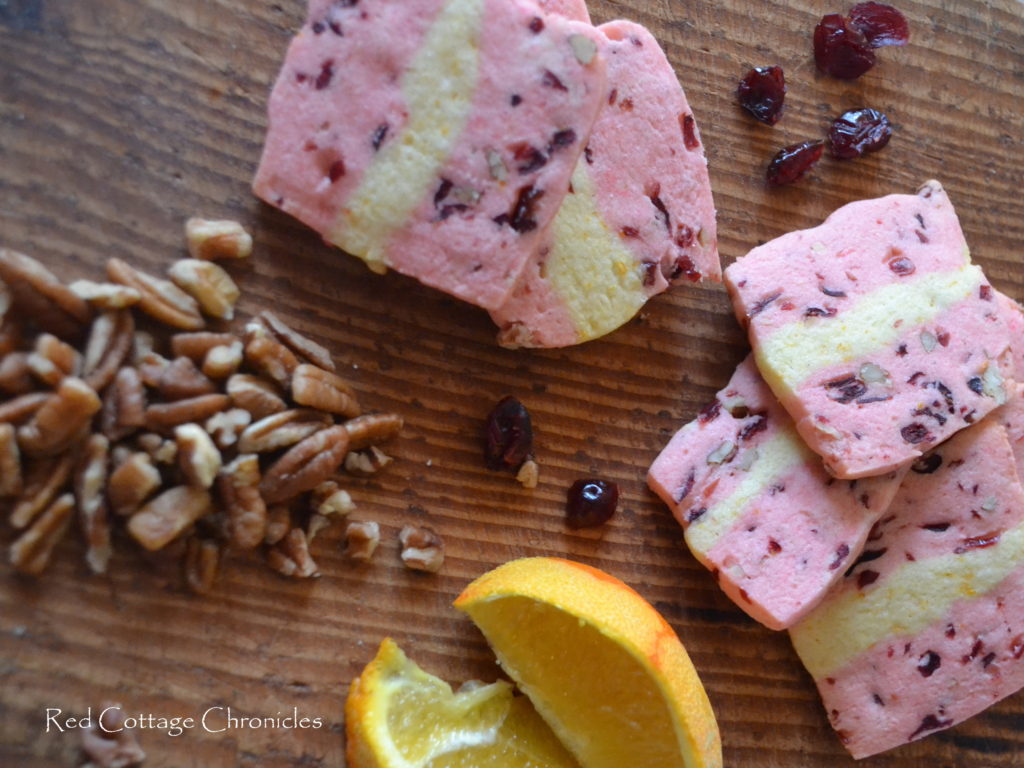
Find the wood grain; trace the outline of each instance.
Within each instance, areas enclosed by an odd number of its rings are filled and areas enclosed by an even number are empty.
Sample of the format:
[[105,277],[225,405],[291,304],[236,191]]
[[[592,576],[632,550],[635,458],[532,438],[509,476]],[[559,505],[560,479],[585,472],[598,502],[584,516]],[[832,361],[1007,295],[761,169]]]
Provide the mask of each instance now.
[[[747,348],[720,287],[681,289],[653,301],[634,322],[607,338],[569,351],[502,351],[485,314],[396,275],[376,277],[291,219],[257,202],[248,191],[264,134],[266,98],[289,37],[302,21],[302,2],[250,0],[9,0],[0,3],[0,243],[39,256],[68,279],[100,276],[103,260],[115,256],[158,272],[183,254],[182,221],[192,214],[242,219],[256,236],[253,264],[231,267],[243,290],[242,316],[271,305],[283,318],[330,347],[367,406],[403,412],[408,425],[393,450],[399,460],[378,478],[352,482],[360,518],[380,520],[385,540],[373,564],[355,567],[341,556],[335,531],[314,545],[324,576],[309,585],[282,580],[250,557],[231,561],[211,598],[184,595],[170,564],[144,558],[121,540],[109,578],[89,576],[78,541],[65,541],[55,565],[38,581],[21,580],[0,565],[0,765],[27,768],[74,764],[77,734],[44,733],[46,706],[76,714],[114,699],[133,712],[191,716],[218,705],[249,716],[292,712],[324,718],[325,728],[140,734],[151,766],[343,766],[342,707],[346,687],[388,634],[422,664],[451,681],[498,674],[482,637],[449,604],[470,578],[515,556],[555,553],[590,563],[625,579],[656,605],[679,632],[702,675],[720,721],[728,767],[830,767],[853,764],[832,733],[812,685],[784,635],[761,628],[731,605],[682,545],[681,531],[643,483],[646,468],[666,439],[722,385]],[[844,7],[802,0],[593,1],[594,19],[631,18],[648,25],[662,42],[686,89],[707,145],[724,261],[791,229],[813,225],[845,201],[914,189],[930,176],[944,182],[976,256],[999,289],[1024,298],[1022,179],[1024,164],[1024,15],[1016,0],[907,0],[899,4],[912,23],[911,45],[879,51],[880,66],[853,84],[821,77],[812,63],[810,37],[819,14]],[[1018,694],[959,727],[859,764],[869,768],[1024,765],[1024,696]],[[897,128],[890,146],[877,156],[846,164],[827,159],[799,186],[768,192],[762,182],[765,163],[781,145],[822,135],[832,115],[865,104],[887,111]],[[480,422],[493,403],[506,392],[518,395],[533,411],[543,476],[535,492],[482,468]],[[601,532],[571,532],[561,524],[565,487],[592,472],[619,481],[624,495],[618,516]],[[735,81],[749,65],[784,65],[789,86],[785,118],[772,130],[745,118],[734,102]],[[409,572],[397,561],[397,530],[409,520],[430,523],[447,541],[448,560],[437,577]]]

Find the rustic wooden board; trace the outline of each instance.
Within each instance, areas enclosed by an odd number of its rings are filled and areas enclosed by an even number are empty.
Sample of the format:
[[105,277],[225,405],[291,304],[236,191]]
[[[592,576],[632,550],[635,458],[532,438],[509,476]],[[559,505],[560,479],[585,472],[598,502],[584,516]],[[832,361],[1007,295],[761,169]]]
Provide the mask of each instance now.
[[[89,576],[78,541],[65,541],[54,566],[38,581],[22,580],[0,565],[0,765],[25,768],[73,764],[77,736],[43,732],[47,706],[79,714],[112,698],[134,712],[192,717],[215,705],[249,716],[292,712],[325,719],[325,728],[141,734],[151,766],[343,766],[342,704],[346,686],[388,634],[425,666],[452,681],[497,675],[483,638],[449,604],[469,579],[514,556],[560,554],[602,567],[633,585],[665,614],[689,648],[720,719],[727,766],[851,766],[785,636],[762,629],[730,604],[686,551],[676,524],[643,484],[645,469],[669,435],[711,397],[746,351],[721,288],[681,289],[655,300],[634,322],[605,340],[558,352],[499,350],[485,314],[398,276],[376,277],[289,218],[255,201],[248,189],[261,146],[266,98],[287,41],[304,16],[301,1],[227,0],[8,0],[0,3],[0,243],[38,255],[68,278],[100,275],[103,260],[114,255],[158,271],[183,254],[181,224],[191,214],[239,218],[252,228],[258,245],[251,265],[233,269],[243,289],[242,315],[268,306],[333,349],[368,406],[403,412],[409,425],[393,449],[398,461],[378,479],[352,483],[362,517],[381,521],[385,540],[373,564],[355,567],[340,557],[336,531],[314,546],[324,577],[312,583],[286,582],[249,557],[230,562],[213,596],[201,600],[182,593],[168,564],[144,560],[122,541],[109,578]],[[688,92],[707,145],[725,262],[790,229],[812,225],[845,201],[914,189],[929,176],[941,179],[955,202],[976,257],[1002,291],[1024,298],[1022,180],[1024,124],[1024,15],[1016,0],[903,0],[914,37],[908,48],[882,50],[878,68],[853,84],[819,77],[811,59],[810,35],[819,14],[848,6],[799,0],[593,1],[595,20],[626,16],[648,25],[662,41]],[[884,109],[897,125],[890,147],[875,157],[843,165],[828,159],[799,187],[767,192],[761,181],[766,160],[783,144],[820,136],[832,115],[862,104]],[[1024,696],[1014,696],[960,727],[863,763],[864,767],[1024,765]],[[505,392],[519,395],[534,413],[543,481],[533,493],[481,467],[481,418]],[[590,472],[618,480],[625,494],[618,516],[603,531],[573,533],[561,524],[565,487]],[[782,63],[789,83],[787,115],[774,130],[756,124],[734,105],[735,80],[748,66]],[[411,519],[432,524],[447,540],[447,565],[438,577],[408,572],[397,561],[396,531]]]

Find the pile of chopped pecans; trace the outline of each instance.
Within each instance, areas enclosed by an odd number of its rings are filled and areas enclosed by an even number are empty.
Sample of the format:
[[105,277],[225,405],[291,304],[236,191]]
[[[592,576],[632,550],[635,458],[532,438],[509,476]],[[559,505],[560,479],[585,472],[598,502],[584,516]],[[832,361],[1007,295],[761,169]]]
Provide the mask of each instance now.
[[[20,533],[10,547],[10,563],[21,573],[40,574],[77,513],[90,570],[104,574],[112,554],[112,527],[122,526],[143,549],[181,551],[185,582],[195,593],[209,591],[226,551],[262,551],[269,565],[285,576],[308,577],[319,574],[308,547],[316,534],[356,509],[339,472],[365,476],[384,468],[392,460],[377,446],[399,433],[404,420],[394,413],[362,413],[354,390],[338,375],[330,353],[265,310],[239,333],[205,331],[206,317],[231,321],[240,291],[226,271],[210,259],[245,258],[251,251],[252,239],[238,223],[191,219],[185,227],[191,257],[173,264],[165,281],[113,258],[107,264],[108,282],[78,281],[67,286],[35,259],[0,248],[0,495],[8,503],[10,524]],[[443,559],[443,544],[426,528],[410,538],[407,566],[436,571]],[[346,551],[354,559],[370,559],[381,537],[376,522],[349,522],[345,531]],[[137,310],[168,331],[162,345],[153,334],[136,328]]]

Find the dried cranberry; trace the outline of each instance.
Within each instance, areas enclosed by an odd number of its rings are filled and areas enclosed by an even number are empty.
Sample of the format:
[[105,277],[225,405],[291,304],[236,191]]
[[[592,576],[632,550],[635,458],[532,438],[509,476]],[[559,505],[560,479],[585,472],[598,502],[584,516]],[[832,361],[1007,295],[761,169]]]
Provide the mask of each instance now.
[[329,59],[322,62],[321,69],[314,82],[314,86],[316,90],[322,90],[328,87],[333,77],[334,71],[334,63],[333,59]]
[[566,91],[568,90],[559,78],[552,71],[545,69],[542,78],[542,83],[544,86],[552,88],[556,90]]
[[818,161],[822,155],[824,147],[824,141],[807,141],[787,146],[779,151],[772,160],[767,170],[766,177],[769,186],[780,186],[794,183],[803,177]]
[[942,456],[936,453],[932,453],[921,457],[914,461],[911,467],[912,471],[919,474],[929,474],[933,473],[942,465],[943,461]]
[[917,668],[923,677],[930,677],[941,665],[941,656],[933,651],[929,650],[922,655],[918,661]]
[[566,520],[568,526],[574,529],[597,526],[605,523],[611,518],[616,510],[619,494],[619,489],[616,483],[600,479],[582,479],[576,481],[570,488],[567,495],[566,511],[567,515]]
[[[679,120],[684,139],[684,145],[689,150],[696,150],[700,145],[696,132],[695,120],[691,114],[680,114]],[[630,110],[633,104],[630,100]]]
[[572,129],[564,129],[558,131],[553,134],[552,139],[548,147],[549,153],[556,149],[564,148],[572,145],[576,140],[576,132]]
[[659,195],[655,194],[649,197],[652,204],[656,209],[657,215],[663,222],[670,235],[672,230],[670,213]]
[[534,217],[536,204],[544,194],[543,190],[537,190],[534,186],[530,185],[519,189],[516,200],[511,211],[494,217],[493,221],[500,225],[508,225],[515,231],[521,234],[532,231],[538,226]]
[[928,438],[929,434],[926,426],[918,422],[914,422],[901,428],[901,435],[904,440],[909,443],[914,444],[920,443]]
[[909,25],[903,14],[892,6],[874,2],[862,2],[853,7],[848,15],[850,24],[862,33],[872,48],[906,45],[909,40]]
[[382,123],[375,129],[371,137],[371,142],[375,151],[379,150],[387,135],[389,128],[389,123]]
[[544,24],[543,20],[539,17],[533,17],[528,24],[530,31],[536,34],[540,33],[544,28]]
[[737,95],[740,105],[757,120],[767,125],[775,125],[782,116],[786,89],[783,69],[778,66],[752,68],[740,81],[737,90]]
[[485,462],[489,469],[516,471],[532,453],[533,434],[531,417],[525,406],[513,396],[506,396],[500,400],[488,416],[485,426]]
[[951,718],[940,719],[933,714],[928,714],[922,719],[921,723],[918,727],[907,739],[912,740],[924,733],[934,730],[949,727],[953,722]]
[[816,27],[814,33],[814,50],[817,67],[827,74],[840,79],[854,79],[864,74],[875,64],[875,55],[863,33],[849,23],[847,19],[838,14],[830,14],[823,17]]
[[829,147],[833,156],[839,159],[855,159],[866,153],[878,151],[890,141],[892,130],[887,116],[881,112],[868,108],[862,108],[847,111],[833,121],[828,134]]
[[346,167],[343,160],[339,158],[332,163],[328,170],[328,177],[330,182],[333,183],[346,174]]

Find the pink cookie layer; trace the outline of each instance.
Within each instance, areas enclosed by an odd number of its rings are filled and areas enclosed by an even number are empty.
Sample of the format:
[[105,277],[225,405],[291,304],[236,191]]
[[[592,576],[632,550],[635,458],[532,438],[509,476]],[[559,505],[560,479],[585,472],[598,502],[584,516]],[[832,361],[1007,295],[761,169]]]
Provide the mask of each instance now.
[[[648,485],[667,503],[682,526],[693,554],[716,575],[719,585],[734,602],[756,620],[773,629],[786,629],[811,611],[859,553],[873,524],[886,510],[903,474],[898,472],[884,477],[838,482],[826,473],[819,458],[803,445],[788,414],[780,407],[749,356],[737,369],[729,383],[695,421],[678,432],[654,462],[648,474]],[[710,525],[720,529],[712,536],[703,535]]]
[[[1006,400],[1004,382],[1012,377],[1008,328],[990,287],[979,270],[971,264],[957,217],[941,186],[931,181],[916,195],[898,195],[852,203],[837,210],[819,227],[787,234],[751,251],[725,271],[737,316],[746,325],[763,375],[795,420],[800,433],[835,476],[847,478],[869,476],[904,466],[927,450],[977,420]],[[904,322],[902,315],[922,320]]]
[[[609,40],[603,51],[608,62],[608,98],[595,124],[577,171],[589,175],[598,217],[621,248],[633,256],[630,268],[638,273],[638,299],[630,299],[632,311],[621,313],[620,323],[629,319],[644,299],[665,291],[671,283],[721,279],[714,205],[705,156],[692,111],[670,62],[652,34],[640,25],[625,21],[614,21],[597,27]],[[517,346],[548,347],[568,346],[590,338],[575,323],[562,285],[547,276],[547,257],[553,248],[564,247],[551,237],[526,268],[510,299],[491,316],[500,327],[502,342]],[[590,279],[600,270],[612,272],[614,264],[597,264],[587,272]],[[604,293],[613,291],[595,279],[592,290]],[[618,286],[618,279],[613,274],[608,283]]]
[[[375,266],[387,266],[474,304],[493,309],[503,303],[560,204],[605,92],[605,65],[599,54],[585,64],[568,40],[575,35],[599,44],[601,36],[589,25],[546,14],[530,0],[408,0],[359,4],[312,0],[306,24],[293,41],[270,99],[268,136],[254,186],[257,195],[306,223],[336,244],[345,243],[352,224],[353,202],[367,177],[386,154],[399,167],[393,177],[402,180],[401,163],[424,147],[454,140],[422,185],[415,185],[411,214],[397,225],[375,234],[361,256]],[[456,136],[430,137],[418,145],[405,130],[416,123],[403,87],[433,25],[456,3],[478,10],[479,26],[474,31],[476,73],[467,113],[456,120]],[[459,74],[446,71],[437,56],[419,65],[441,67],[433,81],[439,83]],[[388,208],[388,199],[373,203],[376,210]]]
[[547,13],[556,14],[566,18],[588,23],[592,21],[585,0],[537,0],[542,10]]
[[[859,559],[816,611],[791,631],[798,651],[811,668],[831,722],[847,749],[858,758],[884,751],[961,722],[1024,686],[1024,565],[1013,555],[1000,554],[1000,547],[1021,548],[1020,526],[1024,523],[1024,497],[1004,429],[990,419],[958,435],[915,462],[885,516],[879,521]],[[823,674],[820,660],[837,639],[878,624],[905,628],[881,637],[853,657]],[[907,571],[929,565],[938,562],[929,583],[905,576]],[[914,628],[915,612],[932,610],[942,600],[947,604],[923,626]],[[848,607],[841,622],[831,626],[827,617],[837,604]],[[888,596],[883,605],[871,602],[879,594]]]

